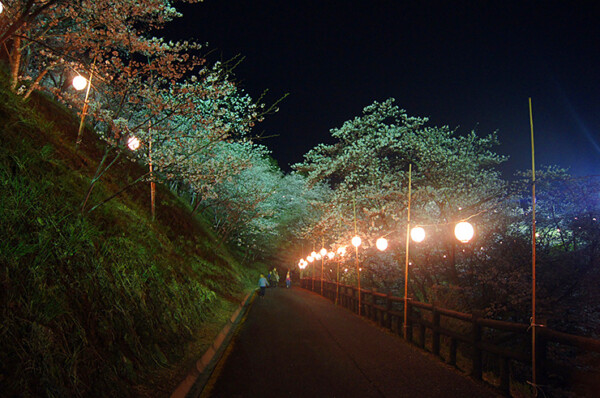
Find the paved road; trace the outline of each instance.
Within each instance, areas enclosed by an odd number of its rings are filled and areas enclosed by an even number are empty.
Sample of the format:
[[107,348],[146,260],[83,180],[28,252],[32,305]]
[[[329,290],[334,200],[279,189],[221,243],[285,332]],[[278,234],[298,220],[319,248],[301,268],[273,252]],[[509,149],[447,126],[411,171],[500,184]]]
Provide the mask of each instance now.
[[268,289],[264,298],[257,298],[222,360],[203,392],[202,397],[412,397],[494,397],[499,396],[486,386],[470,379],[394,335],[379,328],[318,295],[299,288]]

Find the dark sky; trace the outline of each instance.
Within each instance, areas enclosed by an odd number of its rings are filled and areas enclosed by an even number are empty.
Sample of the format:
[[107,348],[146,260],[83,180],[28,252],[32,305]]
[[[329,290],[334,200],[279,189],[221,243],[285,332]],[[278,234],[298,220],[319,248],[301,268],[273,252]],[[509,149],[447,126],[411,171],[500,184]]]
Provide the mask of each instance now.
[[195,38],[216,50],[210,57],[228,59],[239,53],[247,58],[236,70],[236,77],[254,98],[268,88],[270,102],[289,91],[290,95],[280,106],[280,111],[259,125],[259,131],[279,136],[264,141],[285,171],[289,165],[302,160],[302,155],[320,142],[332,142],[328,131],[359,114],[364,106],[391,97],[412,116],[428,116],[432,125],[449,125],[464,134],[475,128],[481,136],[497,129],[502,146],[496,152],[511,156],[505,171],[531,168],[531,155],[528,98],[532,98],[536,148],[536,167],[551,163],[570,168],[575,175],[600,174],[600,8],[595,1],[434,1],[366,0],[362,1],[228,0],[207,0],[197,5],[177,5],[185,16],[175,22],[177,39]]

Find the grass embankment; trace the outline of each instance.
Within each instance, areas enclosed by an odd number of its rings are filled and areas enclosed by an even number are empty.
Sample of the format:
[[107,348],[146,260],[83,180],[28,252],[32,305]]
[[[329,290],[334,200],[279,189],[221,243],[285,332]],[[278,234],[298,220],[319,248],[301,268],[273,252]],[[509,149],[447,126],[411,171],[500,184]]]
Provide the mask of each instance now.
[[[0,391],[2,396],[86,396],[167,396],[182,379],[194,360],[201,355],[254,282],[254,272],[238,263],[225,248],[218,249],[210,228],[191,216],[188,207],[164,189],[158,186],[157,221],[151,222],[149,215],[149,189],[147,183],[140,184],[82,218],[79,209],[102,152],[103,144],[86,131],[84,150],[75,153],[74,144],[78,124],[72,114],[57,104],[40,96],[26,103],[14,96],[0,82],[0,307],[2,319],[0,330]],[[125,159],[114,166],[95,189],[90,201],[96,204],[146,171],[138,165]]]

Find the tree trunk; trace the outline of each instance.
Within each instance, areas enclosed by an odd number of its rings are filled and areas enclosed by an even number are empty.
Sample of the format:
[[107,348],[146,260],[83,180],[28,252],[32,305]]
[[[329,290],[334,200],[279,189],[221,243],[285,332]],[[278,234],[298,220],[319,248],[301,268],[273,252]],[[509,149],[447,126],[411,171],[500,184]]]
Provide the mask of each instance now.
[[12,50],[10,53],[10,90],[16,93],[19,76],[19,72],[22,53],[21,52],[21,37],[14,37],[12,44]]
[[36,88],[48,71],[48,69],[46,69],[40,73],[36,79],[30,86],[26,93],[25,92],[24,98],[27,99]]

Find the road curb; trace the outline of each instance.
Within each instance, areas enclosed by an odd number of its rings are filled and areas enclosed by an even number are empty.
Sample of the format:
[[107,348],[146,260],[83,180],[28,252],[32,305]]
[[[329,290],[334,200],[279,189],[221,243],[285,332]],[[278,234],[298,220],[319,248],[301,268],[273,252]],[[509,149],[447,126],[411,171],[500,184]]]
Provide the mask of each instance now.
[[195,367],[191,370],[183,381],[179,385],[175,391],[171,394],[170,398],[195,398],[199,396],[207,381],[230,341],[234,331],[240,320],[247,310],[255,294],[254,290],[245,297],[243,301],[230,318],[226,324],[216,337],[213,343],[196,363]]

